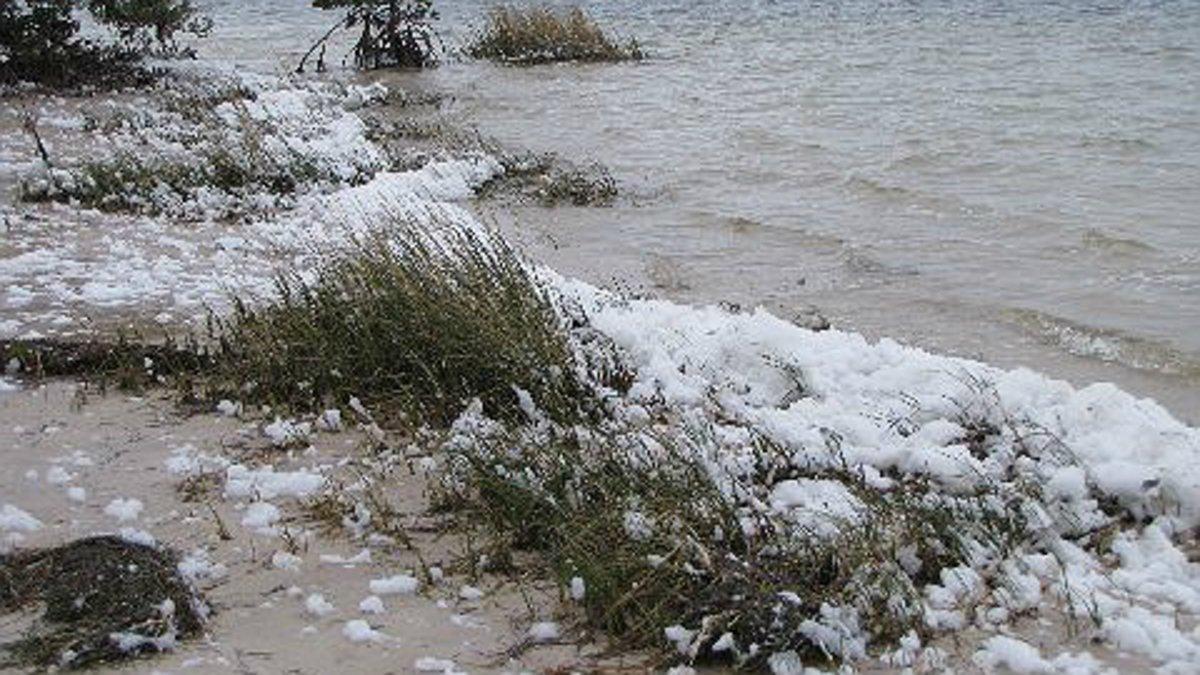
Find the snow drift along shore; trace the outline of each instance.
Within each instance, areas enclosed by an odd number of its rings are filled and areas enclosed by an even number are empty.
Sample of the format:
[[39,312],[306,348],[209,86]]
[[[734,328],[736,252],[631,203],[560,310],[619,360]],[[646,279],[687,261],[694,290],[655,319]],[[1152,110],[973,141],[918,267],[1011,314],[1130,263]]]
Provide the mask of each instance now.
[[[1086,616],[1079,629],[1120,650],[1140,655],[1171,672],[1186,672],[1200,661],[1200,566],[1189,558],[1200,522],[1200,431],[1181,424],[1157,405],[1101,383],[1080,390],[1026,370],[1007,371],[839,331],[809,332],[762,311],[734,313],[715,307],[691,307],[658,300],[630,300],[544,269],[536,273],[564,304],[579,308],[589,326],[613,342],[633,376],[627,393],[612,402],[612,415],[633,429],[653,418],[674,420],[706,432],[703,461],[715,476],[751,477],[748,467],[760,459],[756,439],[768,439],[800,474],[836,469],[853,473],[883,495],[916,476],[946,495],[970,497],[990,488],[1028,496],[1019,506],[1035,537],[1001,559],[984,547],[962,566],[941,570],[937,580],[919,589],[926,636],[976,629],[984,633],[976,664],[1038,672],[1089,672],[1100,667],[1085,654],[1047,654],[1004,634],[1018,617],[1031,614]],[[391,217],[431,228],[448,226],[483,229],[460,203],[504,168],[489,156],[436,157],[411,172],[350,164],[346,142],[326,143],[307,142],[303,153],[322,152],[323,175],[347,179],[306,196],[282,214],[259,217],[243,227],[242,244],[222,248],[220,261],[237,248],[239,277],[221,277],[229,264],[216,265],[202,284],[240,286],[267,295],[272,272],[283,259],[299,267]],[[752,488],[757,507],[817,532],[855,518],[861,512],[852,495],[831,481],[768,475]],[[889,645],[872,644],[853,607],[825,606],[811,618],[809,641],[828,654],[851,662]],[[271,94],[257,96],[264,120],[290,114],[285,130],[320,106],[339,106],[337,128],[354,135],[353,144],[370,143],[338,97],[287,94],[287,85],[273,82]],[[737,650],[726,640],[701,642],[701,625],[677,625],[665,630],[662,641],[686,659]],[[889,663],[937,668],[943,654],[914,633],[901,640]],[[16,270],[0,266],[24,296],[46,292]],[[774,670],[791,673],[797,656],[786,651],[769,655]],[[467,409],[457,428],[488,426],[477,409]],[[631,538],[649,526],[633,515],[626,530]],[[92,264],[124,266],[126,254]],[[189,203],[181,203],[178,212],[195,214]],[[912,566],[899,551],[897,565]],[[155,280],[169,286],[176,275]]]

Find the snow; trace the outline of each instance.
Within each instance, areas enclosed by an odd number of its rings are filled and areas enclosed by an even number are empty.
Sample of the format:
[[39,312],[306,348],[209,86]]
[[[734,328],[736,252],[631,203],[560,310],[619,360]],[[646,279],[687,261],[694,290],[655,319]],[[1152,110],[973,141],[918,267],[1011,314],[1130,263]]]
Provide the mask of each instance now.
[[338,565],[346,567],[353,567],[358,565],[370,563],[372,559],[372,555],[370,549],[364,548],[358,554],[348,557],[332,554],[322,554],[319,559],[321,563],[326,564]]
[[320,474],[307,469],[291,472],[277,472],[274,468],[269,466],[257,469],[252,469],[236,463],[226,469],[225,496],[230,497],[257,497],[263,499],[274,499],[278,497],[306,497],[320,490],[326,484],[326,479]]
[[537,643],[549,642],[557,640],[560,636],[560,629],[557,623],[553,622],[536,622],[530,626],[527,632],[528,637],[533,641]]
[[144,507],[142,502],[135,498],[115,498],[104,509],[105,514],[115,519],[120,523],[137,520]]
[[316,425],[319,430],[332,433],[342,431],[343,425],[341,411],[336,409],[330,409],[323,412],[318,419]]
[[359,610],[365,614],[384,614],[386,611],[385,605],[380,597],[374,595],[366,597],[359,604]]
[[387,636],[372,628],[366,621],[359,619],[346,622],[343,628],[343,635],[352,642],[357,643],[371,642],[376,643],[384,641]]
[[148,531],[132,527],[123,527],[118,530],[118,537],[127,542],[148,547],[157,547],[157,539]]
[[782,481],[774,486],[769,497],[770,504],[776,511],[787,512],[790,520],[805,533],[820,537],[834,536],[844,524],[860,522],[866,507],[849,490],[844,483],[830,480],[799,479]]
[[7,532],[24,532],[28,533],[37,531],[41,529],[43,525],[40,521],[26,512],[15,506],[10,504],[5,504],[0,510],[0,530]]
[[70,473],[60,466],[55,465],[46,470],[45,481],[53,485],[60,485],[68,483],[72,481],[74,477]]
[[576,576],[571,579],[570,584],[570,594],[572,599],[577,602],[580,602],[584,600],[586,593],[586,585],[583,578]]
[[192,445],[183,445],[172,449],[169,457],[164,461],[164,465],[170,475],[177,476],[195,476],[208,471],[223,471],[229,466],[230,462],[224,458],[201,453]]
[[447,659],[441,659],[427,656],[418,658],[414,663],[414,669],[419,672],[435,672],[444,673],[448,675],[456,673],[456,665],[454,661]]
[[245,511],[241,522],[244,527],[262,530],[260,529],[269,528],[281,519],[281,513],[278,507],[268,502],[254,502],[247,507]]
[[[1102,490],[1147,515],[1170,513],[1182,528],[1200,524],[1200,432],[1182,425],[1153,401],[1137,399],[1111,385],[1099,384],[1079,390],[1024,369],[1004,371],[971,361],[934,355],[884,339],[872,344],[859,335],[832,330],[811,333],[763,311],[736,315],[715,307],[688,307],[663,301],[619,299],[580,282],[551,277],[588,308],[592,323],[617,342],[638,369],[632,398],[650,401],[656,394],[684,409],[705,408],[710,390],[722,392],[712,404],[788,446],[825,445],[824,433],[837,432],[845,460],[880,470],[898,469],[931,475],[955,489],[970,489],[991,473],[953,442],[959,403],[980,399],[970,381],[990,383],[995,393],[994,410],[1042,429],[1074,451],[1080,469]],[[801,371],[812,395],[780,408],[794,384],[774,364],[783,363]],[[916,408],[920,430],[905,439],[890,421],[911,415]],[[1057,483],[1065,490],[1068,473]],[[1163,508],[1163,495],[1175,508]],[[1042,462],[1047,470],[1053,468],[1047,456]]]
[[683,655],[687,655],[691,653],[692,643],[696,633],[680,625],[674,625],[664,629],[664,635],[667,640],[675,645],[677,652]]
[[315,593],[308,596],[305,601],[305,609],[308,614],[317,617],[323,617],[335,611],[335,607],[329,602],[325,598],[322,594]]
[[485,593],[481,589],[467,585],[463,585],[459,591],[459,597],[464,600],[469,601],[476,601],[484,597]]
[[72,486],[67,489],[67,495],[70,500],[77,503],[82,503],[86,501],[87,497],[87,492],[85,488],[77,486]]
[[272,556],[271,563],[274,568],[287,571],[299,571],[303,561],[301,557],[285,551],[276,551]]
[[711,646],[711,650],[715,653],[719,653],[736,649],[736,645],[733,634],[728,632],[721,635],[721,637]]
[[273,423],[264,426],[263,433],[275,447],[285,447],[290,445],[307,443],[308,439],[311,434],[311,425],[307,423],[299,423],[292,420],[282,420],[277,418]]
[[369,588],[372,594],[380,595],[384,596],[389,595],[410,595],[414,593],[418,590],[420,583],[418,579],[410,575],[402,574],[386,578],[371,580],[369,583]]
[[225,417],[239,417],[243,411],[243,407],[241,403],[237,403],[223,398],[216,406],[216,412]]
[[975,654],[974,661],[981,668],[989,672],[1004,668],[1011,672],[1020,674],[1031,673],[1049,673],[1054,672],[1053,666],[1042,658],[1037,648],[1015,638],[1000,635],[985,639],[983,648]]
[[210,581],[222,579],[228,574],[228,569],[224,564],[211,561],[208,551],[198,547],[182,559],[177,566],[182,577],[193,583],[206,580]]

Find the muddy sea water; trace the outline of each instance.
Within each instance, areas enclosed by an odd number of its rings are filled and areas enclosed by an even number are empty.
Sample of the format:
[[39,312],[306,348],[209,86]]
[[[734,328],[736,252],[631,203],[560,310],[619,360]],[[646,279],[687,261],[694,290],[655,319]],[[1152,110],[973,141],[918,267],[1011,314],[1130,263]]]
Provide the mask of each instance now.
[[[386,76],[395,85],[449,92],[444,114],[511,145],[608,165],[626,194],[614,208],[508,210],[491,215],[537,255],[568,274],[683,301],[762,305],[785,316],[815,307],[838,326],[1005,366],[1027,366],[1082,384],[1105,380],[1158,400],[1187,422],[1200,423],[1200,2],[978,0],[840,1],[609,0],[583,4],[604,23],[641,41],[651,58],[638,64],[514,68],[452,60],[433,72]],[[206,0],[217,27],[203,54],[274,72],[286,68],[334,19],[299,0]],[[485,2],[444,2],[440,27],[448,47],[459,46],[484,14]]]

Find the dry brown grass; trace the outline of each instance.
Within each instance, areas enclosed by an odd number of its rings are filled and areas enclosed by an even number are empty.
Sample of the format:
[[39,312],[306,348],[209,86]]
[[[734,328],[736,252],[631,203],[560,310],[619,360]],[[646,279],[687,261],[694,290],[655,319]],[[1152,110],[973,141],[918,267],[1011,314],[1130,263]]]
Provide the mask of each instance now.
[[521,9],[510,6],[501,6],[491,10],[486,27],[478,34],[467,48],[467,53],[473,57],[520,65],[531,65],[554,62],[583,61],[589,62],[635,60],[641,59],[644,55],[636,40],[630,40],[624,44],[601,28],[591,16],[578,7],[559,12],[545,7]]

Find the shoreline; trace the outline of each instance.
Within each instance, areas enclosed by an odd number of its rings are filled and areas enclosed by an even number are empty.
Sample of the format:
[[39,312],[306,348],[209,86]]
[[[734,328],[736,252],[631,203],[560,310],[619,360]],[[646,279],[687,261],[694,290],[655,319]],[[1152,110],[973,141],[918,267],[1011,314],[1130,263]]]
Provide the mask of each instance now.
[[[960,653],[906,634],[890,663],[935,669],[948,658],[990,669],[1030,662],[1043,669],[1099,669],[1120,654],[1089,655],[1088,640],[1096,639],[1162,666],[1181,666],[1200,651],[1195,619],[1200,604],[1200,567],[1190,557],[1200,513],[1200,432],[1177,421],[1161,407],[1104,384],[1078,389],[1026,369],[1004,370],[835,330],[812,332],[768,313],[624,297],[531,264],[533,278],[581,313],[578,337],[592,330],[614,345],[631,379],[626,392],[609,392],[613,425],[635,438],[654,432],[683,443],[692,423],[704,432],[687,447],[715,473],[750,492],[760,516],[824,530],[855,516],[862,505],[835,477],[839,461],[861,472],[867,488],[891,494],[911,476],[935,486],[933,500],[997,488],[1046,519],[1024,547],[946,568],[919,586],[929,631],[950,640],[972,627],[982,632],[969,650]],[[304,140],[286,151],[319,164],[328,183],[302,196],[276,195],[262,214],[255,192],[197,193],[159,203],[156,191],[135,195],[137,208],[160,208],[177,216],[141,215],[118,219],[127,233],[145,233],[149,248],[121,248],[110,232],[83,255],[51,227],[18,258],[30,263],[20,273],[46,273],[65,262],[79,265],[51,286],[29,288],[15,307],[48,324],[72,318],[62,305],[38,305],[53,293],[107,312],[143,308],[146,296],[163,300],[158,315],[192,316],[229,283],[268,303],[272,274],[291,265],[311,274],[312,266],[392,218],[422,226],[432,238],[483,229],[467,206],[483,185],[506,176],[505,162],[477,148],[438,148],[399,155],[415,165],[406,168],[377,143],[357,111],[364,105],[386,105],[387,93],[335,84],[252,78],[258,92],[203,133]],[[341,448],[333,457],[307,451],[308,432],[298,439],[285,436],[266,466],[233,470],[229,458],[180,451],[178,464],[195,468],[215,461],[230,504],[265,503],[280,517],[274,502],[307,495],[230,493],[238,476],[292,463],[327,463],[309,477],[364,456]],[[1088,602],[1103,597],[1099,625],[1064,643],[1043,644],[1047,657],[1024,641],[1001,641],[1026,614],[1052,615]],[[806,638],[826,653],[853,662],[866,660],[869,639],[856,622],[823,608]],[[14,463],[6,479],[17,509],[60,526],[75,517],[22,484]],[[129,473],[157,476],[149,498],[169,501],[161,451],[177,439],[159,437],[150,448],[136,444]],[[273,426],[214,427],[195,417],[200,442],[238,453]],[[700,625],[675,625],[665,633],[686,661],[726,640],[705,640]],[[758,440],[777,444],[797,478],[778,480],[773,469],[763,477],[747,468],[763,460]],[[183,224],[178,216],[248,208],[251,215],[239,225]],[[65,452],[50,420],[39,427],[48,440],[10,446],[12,452]],[[468,405],[452,429],[487,430],[499,423]],[[790,673],[800,658],[793,650],[770,654],[775,671]],[[553,426],[522,405],[535,424],[513,433],[541,435]],[[174,227],[194,227],[193,238],[173,237],[168,246],[153,246]],[[51,384],[60,415],[75,390]],[[1020,491],[1025,482],[1046,483],[1050,492],[1030,497]],[[13,426],[37,427],[37,411],[23,410]],[[1120,552],[1105,551],[1100,534],[1111,527]],[[0,394],[0,405],[17,406],[28,392]],[[277,419],[283,430],[322,420]],[[1004,589],[1011,578],[1025,585],[1022,598]],[[454,438],[428,452],[462,451]],[[340,649],[355,638],[324,632]],[[208,541],[213,555],[242,554]],[[372,559],[375,554],[368,529],[358,529]],[[281,537],[274,520],[262,526],[269,538]],[[330,657],[360,656],[362,645]],[[1181,600],[1157,585],[1164,576]],[[546,600],[542,610],[572,612]],[[105,499],[124,487],[104,485]],[[103,527],[103,521],[89,520],[80,529]],[[183,533],[180,548],[196,545]],[[120,286],[135,271],[135,286]],[[234,514],[225,518],[258,527]],[[97,270],[109,272],[97,287]],[[1079,587],[1060,590],[1068,578]]]

